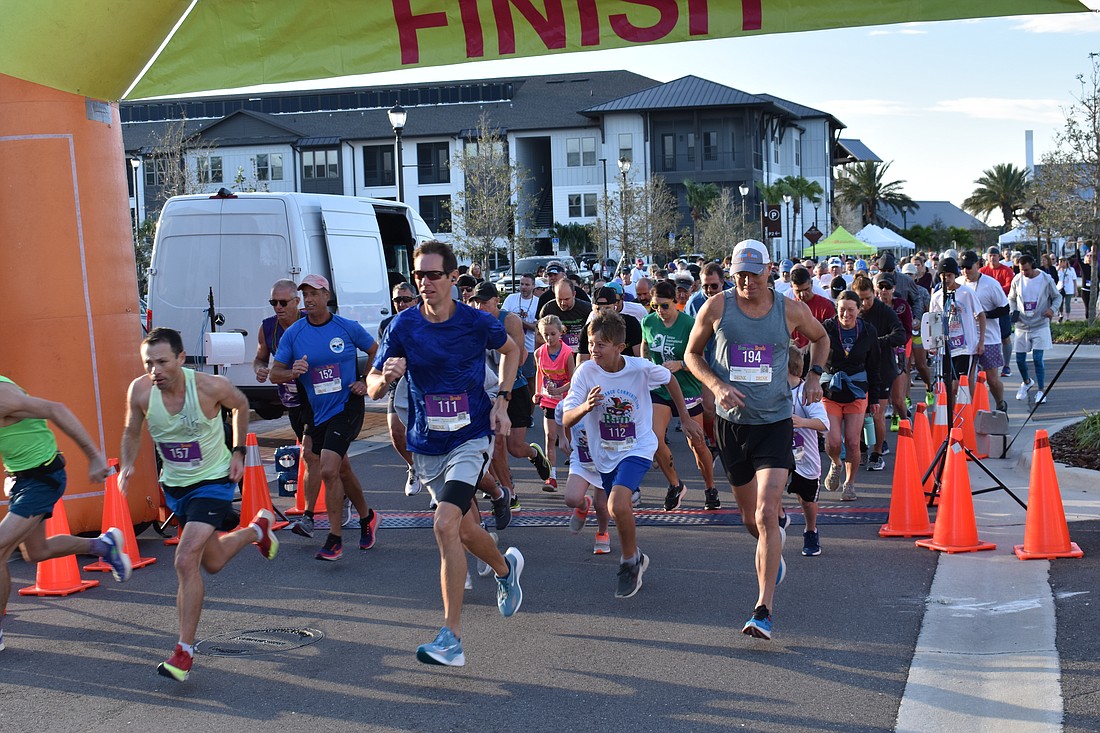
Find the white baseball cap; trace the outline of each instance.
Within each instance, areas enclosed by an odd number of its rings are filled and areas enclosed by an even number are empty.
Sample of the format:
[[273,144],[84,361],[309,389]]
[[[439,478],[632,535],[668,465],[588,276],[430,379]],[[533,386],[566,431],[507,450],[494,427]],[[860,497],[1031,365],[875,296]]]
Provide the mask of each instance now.
[[771,262],[770,253],[766,245],[759,241],[750,239],[741,242],[736,245],[733,251],[730,268],[730,273],[749,272],[756,275],[762,273]]

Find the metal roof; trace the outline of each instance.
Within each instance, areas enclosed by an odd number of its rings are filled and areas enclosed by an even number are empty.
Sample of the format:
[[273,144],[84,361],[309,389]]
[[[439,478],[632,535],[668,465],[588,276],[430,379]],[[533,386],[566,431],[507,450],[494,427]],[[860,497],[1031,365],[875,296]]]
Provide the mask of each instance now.
[[584,109],[584,113],[592,115],[611,112],[693,108],[702,107],[721,107],[755,105],[770,106],[771,102],[759,96],[694,76],[690,75]]
[[988,224],[962,210],[954,204],[948,201],[917,201],[919,208],[915,211],[909,211],[904,216],[886,207],[881,207],[878,212],[879,216],[898,228],[909,227],[916,225],[931,227],[938,225],[945,227],[956,227],[969,230],[977,229],[982,230],[990,228]]
[[[842,149],[842,153],[846,153],[851,160],[840,162],[882,162],[882,160],[875,154],[863,143],[859,139],[844,138],[838,139],[838,146]],[[840,158],[843,156],[839,155],[836,157]]]

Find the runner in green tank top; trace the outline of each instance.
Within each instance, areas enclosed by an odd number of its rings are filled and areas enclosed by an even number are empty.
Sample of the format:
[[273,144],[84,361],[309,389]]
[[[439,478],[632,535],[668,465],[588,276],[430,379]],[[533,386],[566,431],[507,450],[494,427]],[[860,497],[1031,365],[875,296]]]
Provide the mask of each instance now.
[[[703,423],[702,387],[698,378],[687,369],[683,360],[694,321],[690,316],[675,309],[676,287],[669,281],[657,282],[654,289],[653,306],[655,310],[644,318],[642,324],[643,337],[642,350],[643,356],[669,369],[680,386],[688,411],[687,415],[679,415],[681,421],[691,420],[701,428],[699,438],[688,441],[704,483],[704,504],[708,507],[718,505],[717,491],[714,485],[713,459],[702,431]],[[666,512],[679,509],[687,490],[676,471],[666,437],[667,428],[674,411],[674,404],[665,386],[651,392],[652,401],[653,428],[658,440],[658,447],[655,457],[668,482],[664,506]]]
[[[759,592],[754,612],[741,631],[747,635],[770,640],[773,627],[770,616],[775,588],[785,573],[782,550],[786,517],[782,512],[782,496],[790,471],[794,468],[793,451],[792,398],[787,382],[787,358],[790,336],[795,330],[811,342],[811,367],[802,392],[806,405],[821,400],[820,377],[829,346],[826,332],[804,303],[778,295],[770,288],[770,253],[766,245],[755,240],[745,240],[735,247],[730,265],[735,287],[707,300],[697,315],[685,358],[687,365],[715,395],[717,415],[715,430],[721,458],[746,528],[757,540],[755,559]],[[716,344],[709,360],[704,354],[712,337]]]
[[[179,332],[165,328],[154,328],[141,344],[141,357],[147,374],[134,380],[129,387],[127,420],[122,439],[119,484],[124,496],[128,490],[155,492],[156,486],[130,487],[140,445],[142,428],[146,422],[163,465],[161,483],[167,503],[182,527],[174,563],[179,583],[177,605],[179,620],[179,641],[172,656],[158,666],[158,674],[183,682],[187,678],[193,662],[193,646],[205,595],[201,568],[214,575],[247,545],[255,543],[268,561],[275,557],[279,543],[272,530],[273,514],[266,509],[259,511],[249,526],[218,536],[217,532],[230,512],[236,484],[243,478],[246,434],[248,429],[248,401],[226,378],[185,369],[186,356]],[[231,410],[234,445],[231,453],[226,447],[221,417],[223,409]]]
[[24,543],[26,557],[34,563],[75,554],[96,554],[110,564],[116,581],[125,581],[130,577],[131,563],[123,548],[123,533],[117,528],[112,528],[95,539],[66,535],[54,535],[47,538],[44,520],[52,515],[52,509],[65,493],[66,481],[65,463],[47,421],[51,422],[77,444],[88,459],[90,484],[102,484],[109,472],[105,457],[70,410],[62,404],[32,397],[8,378],[0,376],[0,453],[7,476],[5,483],[8,511],[0,522],[0,652],[4,649],[4,622],[11,583],[8,560],[15,548]]

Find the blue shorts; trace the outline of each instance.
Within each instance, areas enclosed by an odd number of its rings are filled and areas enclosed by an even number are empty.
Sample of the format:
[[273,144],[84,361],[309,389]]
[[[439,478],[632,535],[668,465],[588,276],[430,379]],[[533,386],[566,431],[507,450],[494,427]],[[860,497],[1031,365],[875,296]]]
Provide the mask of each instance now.
[[639,491],[641,482],[651,466],[652,460],[636,456],[628,456],[621,461],[612,472],[600,474],[605,492],[610,496],[613,486],[624,486],[630,489],[632,493]]
[[172,512],[176,514],[181,524],[191,521],[209,524],[220,528],[225,517],[232,508],[232,502],[237,484],[228,481],[213,483],[205,483],[183,493],[165,486],[165,503]]
[[65,469],[63,467],[53,472],[32,477],[14,478],[9,504],[9,511],[18,516],[29,518],[41,515],[49,519],[52,515],[52,509],[64,494],[67,480]]

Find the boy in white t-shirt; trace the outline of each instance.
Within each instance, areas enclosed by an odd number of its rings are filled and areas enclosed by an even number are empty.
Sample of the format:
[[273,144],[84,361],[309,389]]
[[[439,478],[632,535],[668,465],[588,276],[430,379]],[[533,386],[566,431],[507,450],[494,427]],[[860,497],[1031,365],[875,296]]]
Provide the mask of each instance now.
[[[665,385],[680,414],[688,414],[681,390],[668,369],[643,358],[622,356],[626,338],[626,325],[619,313],[600,313],[588,325],[590,360],[582,363],[573,374],[570,391],[563,401],[563,423],[568,429],[583,421],[589,440],[589,449],[594,467],[599,472],[603,489],[608,494],[621,548],[621,558],[616,597],[625,598],[635,595],[642,586],[642,577],[650,559],[639,551],[636,540],[636,529],[631,498],[649,469],[658,445],[652,426],[652,403],[649,390]],[[693,421],[685,421],[683,428],[692,438],[701,439],[701,428]]]
[[821,459],[818,447],[818,433],[827,433],[829,420],[824,404],[820,402],[804,405],[802,395],[803,381],[802,377],[804,356],[798,348],[792,345],[789,349],[788,360],[788,384],[792,390],[793,406],[793,435],[792,448],[795,460],[795,467],[791,474],[787,492],[798,496],[805,520],[804,543],[802,554],[806,556],[816,556],[822,554],[816,523],[821,467]]

